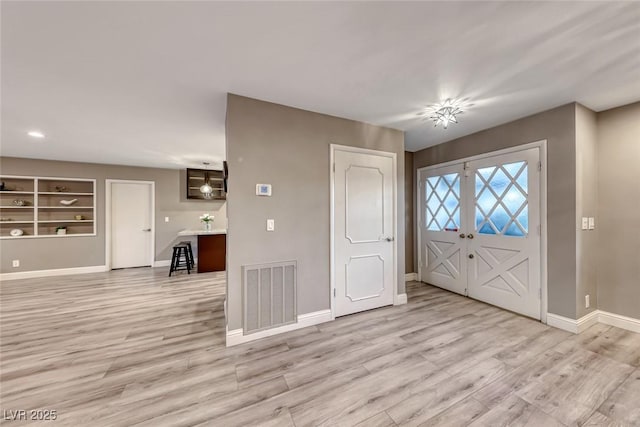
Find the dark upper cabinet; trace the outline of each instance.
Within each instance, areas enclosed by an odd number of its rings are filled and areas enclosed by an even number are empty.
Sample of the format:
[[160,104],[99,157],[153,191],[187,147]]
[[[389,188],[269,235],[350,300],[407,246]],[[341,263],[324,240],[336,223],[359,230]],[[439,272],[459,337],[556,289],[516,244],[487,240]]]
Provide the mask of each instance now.
[[226,193],[224,187],[224,175],[223,171],[217,170],[193,169],[188,168],[186,172],[187,199],[210,200],[226,200]]

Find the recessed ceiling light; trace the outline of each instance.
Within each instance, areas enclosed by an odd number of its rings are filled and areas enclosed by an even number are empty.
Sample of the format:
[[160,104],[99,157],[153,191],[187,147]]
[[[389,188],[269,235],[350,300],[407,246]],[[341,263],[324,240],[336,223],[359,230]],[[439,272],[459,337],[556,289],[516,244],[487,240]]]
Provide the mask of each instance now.
[[44,138],[45,136],[42,132],[36,131],[30,131],[29,130],[28,135],[35,138]]

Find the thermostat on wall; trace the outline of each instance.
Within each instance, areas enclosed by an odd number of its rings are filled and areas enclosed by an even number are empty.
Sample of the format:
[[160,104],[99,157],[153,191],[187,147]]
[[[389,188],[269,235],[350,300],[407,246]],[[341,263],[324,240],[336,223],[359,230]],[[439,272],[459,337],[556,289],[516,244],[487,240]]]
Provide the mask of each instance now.
[[256,195],[259,196],[271,196],[272,192],[272,188],[271,184],[256,184]]

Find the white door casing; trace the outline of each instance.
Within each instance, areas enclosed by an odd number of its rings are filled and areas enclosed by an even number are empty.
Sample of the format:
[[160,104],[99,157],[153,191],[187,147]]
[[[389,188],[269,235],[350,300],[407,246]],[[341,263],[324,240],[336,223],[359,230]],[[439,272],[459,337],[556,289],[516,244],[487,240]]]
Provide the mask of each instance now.
[[423,267],[420,271],[420,280],[429,283],[433,283],[442,288],[461,294],[465,293],[467,278],[467,262],[465,241],[461,221],[464,217],[462,210],[461,192],[464,181],[464,168],[462,163],[429,170],[423,170],[419,172],[420,180],[418,200],[423,209],[419,227],[421,247],[421,263]]
[[332,146],[334,170],[332,190],[333,244],[332,276],[334,287],[334,316],[340,316],[393,304],[395,288],[395,246],[395,205],[396,189],[395,154],[336,146]]
[[[503,154],[494,153],[418,170],[419,272],[422,281],[496,305],[537,319],[541,318],[542,277],[541,270],[541,207],[543,200],[541,196],[542,177],[539,167],[543,145],[512,150]],[[457,175],[461,179],[458,212],[456,184]]]
[[154,262],[154,182],[107,180],[106,186],[107,210],[106,232],[107,236],[107,266],[114,269],[147,266],[152,266]]

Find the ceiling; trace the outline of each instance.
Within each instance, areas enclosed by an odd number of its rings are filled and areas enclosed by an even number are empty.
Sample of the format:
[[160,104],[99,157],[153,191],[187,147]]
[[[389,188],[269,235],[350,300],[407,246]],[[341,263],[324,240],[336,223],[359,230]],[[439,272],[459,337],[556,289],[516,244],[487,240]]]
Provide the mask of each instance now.
[[[218,165],[224,157],[225,93],[229,92],[310,110],[405,130],[407,150],[413,151],[575,100],[598,111],[640,100],[640,3],[634,2],[122,2],[1,2],[1,119],[2,155],[37,158],[177,168],[196,166],[205,160]],[[460,117],[460,123],[445,130],[422,121],[417,113],[426,106],[449,97],[468,98],[473,105]],[[47,134],[40,140],[28,137],[25,132],[36,129]]]

